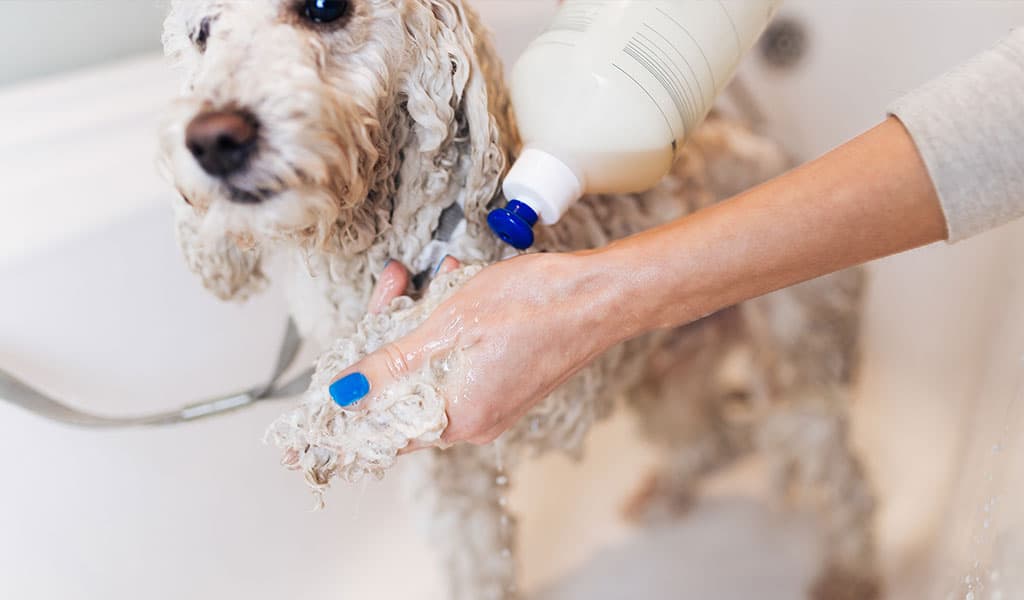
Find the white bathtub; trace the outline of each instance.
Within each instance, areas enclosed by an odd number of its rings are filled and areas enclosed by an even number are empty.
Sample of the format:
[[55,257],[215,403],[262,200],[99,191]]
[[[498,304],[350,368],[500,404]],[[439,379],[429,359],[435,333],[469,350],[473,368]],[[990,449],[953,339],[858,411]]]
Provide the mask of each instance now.
[[[221,304],[205,294],[185,269],[173,244],[167,201],[171,193],[153,170],[156,122],[175,80],[158,57],[146,57],[114,66],[0,92],[0,181],[4,182],[0,231],[0,365],[81,407],[114,415],[158,409],[257,383],[269,370],[284,323],[284,304],[276,288],[245,306]],[[429,549],[410,524],[394,477],[364,486],[337,486],[325,512],[314,513],[301,478],[278,467],[275,452],[258,443],[264,427],[283,407],[270,405],[203,423],[158,429],[86,430],[50,423],[0,403],[0,598],[38,599],[323,598],[442,598],[444,592]],[[1024,291],[1013,267],[1024,255],[1020,224],[951,248],[939,246],[877,263],[868,309],[866,362],[857,413],[857,432],[885,498],[880,517],[883,551],[897,597],[921,598],[921,583],[906,574],[925,574],[951,504],[933,500],[954,496],[964,453],[974,443],[962,433],[973,400],[1012,393],[1012,370],[1001,359],[1019,354],[1024,325],[1013,310]],[[815,547],[800,516],[774,514],[756,501],[747,472],[717,486],[691,519],[668,531],[646,533],[620,522],[616,509],[656,456],[633,438],[628,419],[601,426],[581,467],[554,456],[524,473],[513,501],[524,515],[522,554],[525,586],[551,599],[622,599],[629,589],[649,599],[678,597],[743,598],[770,588],[781,598],[793,597],[813,571]],[[799,156],[813,156],[882,118],[887,100],[996,40],[1010,23],[1024,21],[1024,4],[817,3],[790,1],[786,10],[812,23],[811,54],[794,73],[773,73],[752,57],[742,72],[769,118],[769,127]],[[506,57],[513,57],[553,8],[548,1],[479,1]],[[950,554],[953,575],[967,557]]]

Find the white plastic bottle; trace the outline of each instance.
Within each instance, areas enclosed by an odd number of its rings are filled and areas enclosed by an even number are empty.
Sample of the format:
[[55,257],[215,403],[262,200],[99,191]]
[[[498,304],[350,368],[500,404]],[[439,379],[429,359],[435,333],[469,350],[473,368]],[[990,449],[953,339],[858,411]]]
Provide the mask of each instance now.
[[511,96],[525,147],[503,181],[503,192],[510,201],[508,207],[492,211],[487,220],[496,234],[516,248],[528,248],[533,242],[532,226],[538,220],[547,225],[555,223],[583,193],[627,193],[650,188],[668,171],[684,138],[705,118],[714,101],[771,18],[781,0],[566,0],[548,29],[533,41],[516,63],[511,74]]

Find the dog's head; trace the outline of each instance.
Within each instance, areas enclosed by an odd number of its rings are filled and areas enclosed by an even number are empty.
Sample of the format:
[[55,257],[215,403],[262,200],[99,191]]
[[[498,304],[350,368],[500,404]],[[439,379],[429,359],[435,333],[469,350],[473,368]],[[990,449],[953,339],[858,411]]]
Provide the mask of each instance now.
[[258,245],[269,240],[287,240],[312,248],[336,240],[344,252],[365,250],[392,221],[403,195],[420,204],[443,203],[438,182],[461,165],[475,165],[462,179],[474,202],[486,204],[493,196],[505,157],[492,111],[507,112],[503,91],[487,92],[501,78],[489,46],[477,36],[475,16],[458,0],[175,0],[165,24],[164,48],[184,69],[183,95],[174,105],[161,135],[162,162],[178,189],[198,230]]

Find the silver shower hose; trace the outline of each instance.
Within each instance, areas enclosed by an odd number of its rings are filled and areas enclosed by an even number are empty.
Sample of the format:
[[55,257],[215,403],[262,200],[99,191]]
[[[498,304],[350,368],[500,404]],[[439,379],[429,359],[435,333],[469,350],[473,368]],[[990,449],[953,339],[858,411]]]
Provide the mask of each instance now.
[[75,408],[40,391],[0,368],[0,402],[6,402],[49,420],[77,426],[93,428],[108,428],[173,425],[226,414],[260,402],[289,398],[301,393],[307,388],[313,372],[311,367],[284,383],[279,382],[285,372],[292,365],[303,343],[293,321],[289,318],[284,338],[281,343],[273,373],[264,384],[237,393],[191,403],[173,410],[147,414],[127,416],[100,415]]

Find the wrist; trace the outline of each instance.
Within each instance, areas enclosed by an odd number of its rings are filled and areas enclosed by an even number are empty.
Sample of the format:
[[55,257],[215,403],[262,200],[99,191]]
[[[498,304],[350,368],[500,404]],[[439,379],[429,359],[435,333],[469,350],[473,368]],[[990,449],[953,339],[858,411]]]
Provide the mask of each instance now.
[[670,261],[655,251],[645,247],[646,243],[643,235],[619,240],[602,248],[574,253],[581,280],[586,282],[586,305],[579,308],[596,318],[590,325],[597,328],[603,339],[609,340],[609,346],[660,328],[672,326],[699,316],[688,317],[685,313],[685,293],[681,293],[676,272],[686,268],[681,261]]

